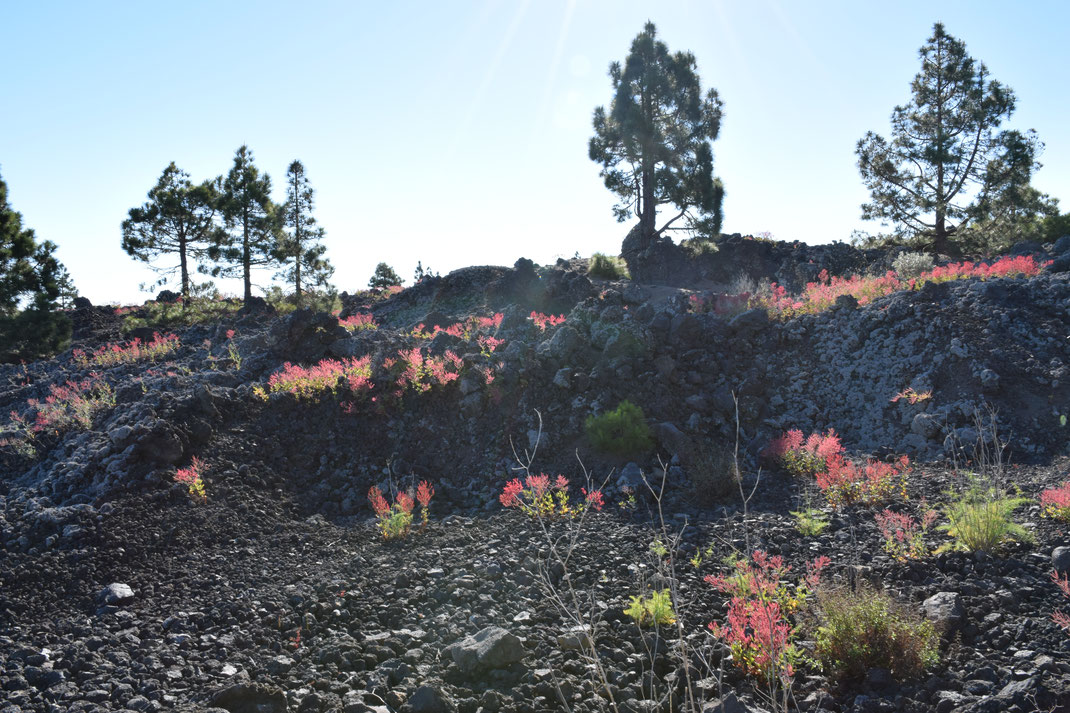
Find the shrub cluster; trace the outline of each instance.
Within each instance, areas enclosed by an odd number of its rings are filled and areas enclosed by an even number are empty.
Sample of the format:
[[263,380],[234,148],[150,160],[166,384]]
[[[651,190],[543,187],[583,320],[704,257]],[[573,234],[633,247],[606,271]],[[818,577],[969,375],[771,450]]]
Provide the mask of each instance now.
[[515,508],[532,517],[542,518],[555,516],[569,518],[582,514],[587,508],[602,509],[604,501],[602,492],[596,489],[589,492],[584,488],[580,488],[584,498],[579,505],[571,504],[568,491],[569,485],[568,478],[558,474],[551,485],[550,476],[543,474],[537,475],[527,475],[523,484],[516,478],[508,482],[499,496],[499,500],[505,508]]
[[591,258],[588,269],[588,273],[592,276],[609,280],[616,280],[627,279],[630,275],[624,260],[616,256],[608,256],[602,253],[595,253]]
[[931,624],[898,604],[883,592],[865,590],[850,592],[842,590],[821,591],[819,595],[819,626],[817,630],[815,654],[823,669],[835,681],[841,684],[863,680],[869,668],[888,669],[896,680],[904,680],[915,677],[937,661],[939,638]]
[[87,429],[91,427],[93,414],[116,405],[113,390],[100,374],[93,372],[85,379],[68,381],[62,385],[56,384],[49,385],[49,394],[44,400],[27,399],[27,410],[23,414],[13,409],[10,413],[11,420],[4,435],[0,440],[0,447],[8,447],[23,455],[30,456],[35,454],[34,441],[38,435],[60,432],[75,427]]
[[992,551],[1007,541],[1033,542],[1033,534],[1012,520],[1013,511],[1030,502],[1029,498],[1008,496],[997,489],[973,480],[963,492],[957,494],[944,510],[949,521],[939,527],[955,541],[945,548],[969,552]]
[[189,467],[177,470],[174,476],[174,481],[187,487],[190,496],[203,502],[206,502],[206,494],[202,477],[203,463],[198,457],[194,456]]
[[893,271],[902,279],[914,279],[933,269],[934,263],[932,255],[920,252],[903,252],[896,257],[892,264]]
[[429,514],[429,504],[435,490],[427,480],[420,482],[415,491],[404,491],[397,493],[394,504],[390,505],[379,488],[374,486],[369,491],[368,496],[373,511],[378,521],[377,525],[384,539],[391,540],[404,538],[410,533],[413,520],[413,511],[417,502],[421,507],[421,531],[427,528]]
[[[889,271],[884,276],[863,276],[835,277],[822,270],[817,281],[808,283],[799,295],[790,295],[784,286],[773,283],[767,293],[746,296],[745,302],[748,308],[765,308],[772,318],[787,319],[804,314],[814,314],[831,309],[840,296],[851,296],[862,306],[897,291],[920,289],[927,282],[939,283],[961,279],[976,278],[984,280],[995,278],[1033,277],[1049,263],[1040,264],[1031,256],[1007,256],[990,263],[961,262],[933,268],[911,278]],[[715,312],[717,307],[708,308],[705,298],[692,299],[692,309]],[[723,303],[726,309],[736,309],[725,295],[714,299],[714,304]],[[735,296],[736,301],[745,299],[743,294]]]
[[908,457],[902,455],[894,464],[870,460],[861,466],[845,457],[844,450],[838,437],[832,429],[824,434],[814,433],[804,438],[801,431],[793,428],[775,439],[762,451],[763,458],[779,465],[794,475],[813,478],[831,505],[839,507],[858,502],[873,505],[888,501],[899,495],[905,497],[906,478],[910,470]]
[[642,409],[627,400],[622,400],[615,409],[596,416],[592,415],[586,419],[585,426],[587,437],[595,448],[601,451],[620,456],[627,456],[644,453],[652,448],[652,439]]
[[150,342],[142,342],[141,338],[136,338],[124,344],[109,343],[88,354],[84,350],[78,349],[73,350],[72,355],[73,361],[83,368],[92,366],[103,367],[108,367],[120,364],[128,364],[146,360],[154,362],[158,359],[175,351],[181,344],[176,334],[161,335],[155,332]]

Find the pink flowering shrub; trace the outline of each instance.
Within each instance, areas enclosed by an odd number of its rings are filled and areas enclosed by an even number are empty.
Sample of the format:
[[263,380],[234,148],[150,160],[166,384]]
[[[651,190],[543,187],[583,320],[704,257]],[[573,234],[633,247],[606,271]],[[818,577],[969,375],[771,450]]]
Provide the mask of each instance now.
[[371,360],[369,356],[353,358],[339,360],[325,359],[310,367],[304,367],[286,362],[281,371],[272,374],[268,381],[266,390],[259,386],[258,396],[265,399],[272,393],[291,393],[299,399],[314,399],[326,392],[335,393],[339,389],[345,387],[353,396],[373,389],[371,378]]
[[831,457],[843,453],[843,448],[839,438],[833,429],[829,429],[824,436],[816,432],[805,438],[799,429],[791,429],[772,441],[763,452],[763,457],[770,461],[778,464],[794,476],[813,476],[825,468],[826,461]]
[[371,313],[356,313],[344,319],[339,319],[339,325],[343,327],[349,332],[370,330],[374,330],[378,328]]
[[[431,339],[441,332],[465,341],[470,341],[478,332],[496,330],[500,327],[503,317],[503,313],[497,313],[490,317],[483,317],[471,316],[463,322],[455,323],[446,327],[436,326],[429,332],[423,323],[418,324],[409,335],[419,339]],[[495,340],[499,345],[503,340]]]
[[932,390],[927,390],[920,393],[911,387],[909,387],[904,390],[896,394],[889,402],[896,403],[901,400],[906,400],[909,404],[914,405],[929,400],[932,396]]
[[398,350],[399,359],[384,361],[384,366],[398,370],[396,383],[399,388],[398,395],[410,388],[419,394],[430,391],[433,385],[444,386],[458,379],[464,363],[452,350],[447,350],[442,357],[436,357],[423,353],[418,346],[408,350]]
[[707,575],[704,580],[719,591],[727,593],[731,598],[726,624],[711,622],[709,628],[715,636],[729,644],[734,664],[743,671],[764,681],[771,691],[790,689],[795,665],[802,656],[793,641],[797,629],[788,617],[798,610],[820,582],[821,573],[830,563],[829,557],[821,556],[807,564],[807,575],[795,585],[786,584],[786,577],[791,569],[780,556],[769,557],[763,550],[753,552],[753,563],[742,561],[736,562],[736,571],[729,575]]
[[813,433],[805,438],[800,430],[792,429],[775,439],[762,451],[762,457],[781,466],[793,475],[813,477],[831,505],[838,507],[858,502],[872,505],[888,501],[899,495],[905,498],[906,477],[909,472],[909,459],[903,455],[894,465],[872,460],[861,466],[846,458],[839,438],[831,428],[826,434]]
[[920,289],[927,282],[937,283],[970,278],[985,280],[994,278],[1033,277],[1051,262],[1038,264],[1032,256],[1007,256],[990,263],[961,262],[934,268],[913,279],[903,279],[892,270],[881,276],[832,277],[823,269],[816,282],[807,283],[800,295],[790,295],[784,286],[773,282],[769,294],[751,295],[742,292],[738,295],[723,295],[709,299],[693,296],[691,300],[692,311],[731,314],[748,308],[763,307],[773,318],[788,319],[805,314],[815,314],[830,309],[839,297],[846,295],[855,298],[859,305],[866,305],[877,299],[899,291]]
[[499,499],[504,508],[515,508],[532,517],[573,517],[583,513],[589,507],[600,511],[604,504],[603,495],[600,490],[589,491],[582,487],[583,501],[577,505],[570,504],[568,491],[569,483],[567,478],[558,474],[551,485],[550,476],[543,474],[527,476],[523,485],[518,478],[510,481],[505,485]]
[[565,315],[547,315],[533,311],[528,317],[540,331],[544,331],[549,327],[560,325],[566,321]]
[[910,471],[908,456],[901,456],[894,465],[870,459],[864,466],[860,466],[838,454],[827,459],[825,470],[817,473],[815,477],[817,485],[823,492],[829,503],[835,507],[839,507],[859,502],[869,505],[873,505],[890,501],[897,497],[906,498],[906,487],[907,475]]
[[75,427],[87,429],[91,427],[93,414],[115,405],[115,397],[112,389],[99,373],[93,372],[85,379],[50,385],[48,395],[43,399],[27,399],[25,413],[14,410],[10,412],[10,422],[6,430],[7,435],[0,439],[0,447],[8,447],[23,455],[32,456],[36,451],[33,443],[37,436],[52,433],[57,433]]
[[76,349],[72,353],[73,361],[81,367],[97,366],[108,367],[120,364],[126,364],[146,360],[154,361],[176,350],[179,346],[179,338],[174,334],[162,336],[158,333],[154,333],[153,341],[144,343],[138,338],[124,344],[108,344],[88,354],[84,350]]
[[202,477],[203,461],[194,456],[189,467],[177,470],[174,476],[174,481],[186,486],[191,497],[201,500],[202,502],[206,502],[206,494]]
[[925,534],[937,518],[937,511],[929,509],[924,513],[920,522],[908,514],[899,513],[887,509],[876,514],[875,519],[879,530],[885,540],[884,549],[895,559],[902,562],[912,559],[921,559],[931,553],[925,541]]
[[415,505],[420,503],[422,523],[421,530],[427,528],[429,503],[435,491],[428,481],[421,481],[415,492],[403,491],[396,495],[394,504],[390,505],[379,488],[373,485],[368,494],[370,505],[378,520],[378,526],[384,539],[389,540],[404,538],[410,533]]
[[[1070,598],[1070,580],[1065,573],[1061,578],[1058,571],[1053,571],[1051,575],[1052,580],[1059,588],[1065,598]],[[1052,620],[1066,632],[1070,635],[1070,616],[1060,610],[1052,614]]]
[[1043,515],[1064,522],[1070,522],[1070,480],[1057,487],[1044,490],[1041,495],[1040,502]]

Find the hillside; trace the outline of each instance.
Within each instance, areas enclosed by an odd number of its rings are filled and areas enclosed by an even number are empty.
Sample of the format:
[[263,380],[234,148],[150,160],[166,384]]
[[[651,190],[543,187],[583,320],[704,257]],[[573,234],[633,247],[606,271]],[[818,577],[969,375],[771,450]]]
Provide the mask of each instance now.
[[[811,711],[1070,711],[1070,640],[1050,615],[1068,607],[1050,573],[1070,569],[1068,523],[1046,515],[1040,494],[1069,480],[1066,417],[1070,410],[1070,241],[1023,247],[1007,259],[1030,259],[1038,274],[904,281],[884,297],[831,296],[828,310],[724,296],[731,283],[778,283],[797,293],[813,282],[827,295],[852,273],[883,277],[893,256],[854,248],[759,242],[734,235],[699,256],[663,245],[630,267],[639,280],[592,280],[582,260],[465,268],[396,293],[343,295],[340,315],[220,306],[195,325],[191,306],[175,324],[152,323],[164,312],[158,303],[122,310],[84,305],[73,313],[75,348],[51,360],[0,369],[0,579],[0,711],[414,711],[768,710],[767,683],[744,671],[706,624],[724,624],[730,598],[706,577],[732,573],[724,558],[760,550],[785,559],[778,592],[797,582],[815,557],[828,557],[823,588],[885,589],[910,612],[923,612],[939,638],[939,661],[908,677],[879,664],[844,682],[814,664],[816,592],[791,605],[800,657],[792,666],[790,708]],[[942,530],[973,476],[988,503],[1020,497],[1009,517],[1024,530],[984,551],[935,551],[955,540]],[[836,436],[844,449],[839,472],[870,467],[848,491],[788,473],[767,447],[791,429]],[[567,477],[572,510],[596,489],[605,502],[574,517],[530,517],[499,498],[509,480],[542,473]],[[434,488],[426,528],[417,516],[409,537],[384,542],[367,495],[376,486],[390,499],[423,480]],[[586,424],[626,400],[641,407],[652,441],[646,449],[634,438],[612,454],[591,440]],[[888,509],[921,520],[930,507],[937,519],[908,557],[886,544],[874,515]],[[670,590],[677,621],[642,630],[624,611],[634,596]],[[818,508],[828,525],[820,534],[801,535],[791,511]],[[891,469],[896,483],[870,491],[871,473]],[[174,480],[198,467],[203,493]]]

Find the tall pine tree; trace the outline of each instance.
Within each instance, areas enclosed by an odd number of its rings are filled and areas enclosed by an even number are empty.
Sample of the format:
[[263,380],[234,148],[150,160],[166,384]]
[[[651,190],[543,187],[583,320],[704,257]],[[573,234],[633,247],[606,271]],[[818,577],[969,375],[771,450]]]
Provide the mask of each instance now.
[[220,207],[228,232],[220,236],[218,240],[209,250],[209,257],[218,264],[212,271],[213,275],[227,277],[241,277],[243,281],[243,299],[248,304],[252,297],[252,269],[277,264],[278,245],[281,231],[281,212],[271,199],[271,181],[267,174],[262,175],[254,164],[252,151],[244,144],[236,151],[233,166],[223,181],[220,199]]
[[37,242],[33,229],[22,228],[22,215],[13,210],[8,202],[6,183],[0,177],[0,362],[44,357],[63,349],[70,338],[71,324],[67,316],[56,310],[58,300],[73,289],[65,269],[55,256],[56,245],[50,241]]
[[922,67],[912,82],[913,101],[893,109],[891,140],[869,131],[856,145],[860,174],[873,199],[862,207],[863,218],[892,222],[901,238],[940,254],[957,255],[980,243],[998,241],[998,236],[977,234],[1014,230],[1014,226],[1035,222],[1037,212],[1050,212],[1051,201],[1028,186],[1041,145],[1034,134],[1008,130],[996,132],[1003,120],[1010,117],[1016,105],[1013,91],[990,78],[986,66],[968,55],[964,43],[946,33],[942,24],[935,24],[932,36],[919,51]]
[[[634,41],[623,66],[612,62],[609,72],[615,93],[608,114],[602,106],[595,110],[593,122],[595,133],[589,144],[589,157],[602,165],[600,173],[607,188],[618,195],[621,201],[613,208],[618,221],[623,222],[633,214],[639,219],[640,248],[652,243],[677,220],[684,219],[686,227],[714,234],[721,228],[723,187],[713,175],[713,157],[711,143],[718,135],[723,107],[715,89],[702,94],[694,56],[688,52],[670,53],[665,43],[657,40],[655,24],[648,22]],[[659,228],[656,224],[658,205],[674,204],[678,212]]]
[[294,295],[297,303],[301,304],[304,291],[309,287],[326,287],[335,269],[324,256],[326,247],[319,242],[324,236],[324,230],[317,225],[312,213],[314,205],[314,192],[308,180],[303,164],[295,159],[288,168],[286,182],[287,200],[283,207],[284,232],[279,244],[277,257],[285,269],[277,276],[294,285]]
[[210,247],[219,241],[221,229],[218,222],[219,191],[220,179],[193,186],[188,174],[171,162],[164,170],[157,183],[148,193],[148,201],[142,207],[130,209],[129,216],[122,224],[122,247],[131,256],[148,264],[162,256],[176,256],[177,264],[150,267],[163,275],[157,284],[163,286],[177,271],[182,297],[188,300],[190,293],[190,279],[191,263],[199,264],[207,254]]

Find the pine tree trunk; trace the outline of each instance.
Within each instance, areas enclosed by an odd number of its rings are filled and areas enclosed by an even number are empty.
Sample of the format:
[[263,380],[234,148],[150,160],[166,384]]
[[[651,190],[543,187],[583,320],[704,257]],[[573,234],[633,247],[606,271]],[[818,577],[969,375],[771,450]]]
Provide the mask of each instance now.
[[189,300],[189,279],[187,255],[187,240],[185,235],[181,235],[179,239],[180,266],[181,278],[181,294],[184,302]]
[[295,232],[294,236],[295,244],[295,293],[297,302],[300,306],[302,297],[301,276],[302,250],[302,241],[300,231],[300,216],[299,211],[295,206]]
[[249,229],[249,218],[247,207],[243,212],[243,251],[242,258],[244,285],[244,293],[243,300],[247,305],[251,300],[251,261]]
[[938,211],[936,217],[935,231],[933,243],[933,251],[939,255],[951,255],[952,253],[948,230],[947,232],[945,216],[942,212]]

